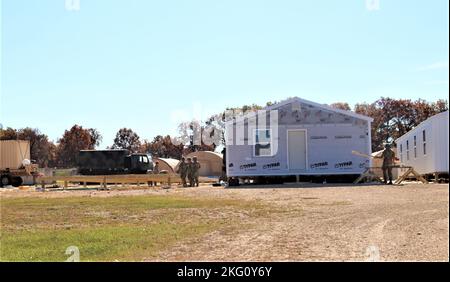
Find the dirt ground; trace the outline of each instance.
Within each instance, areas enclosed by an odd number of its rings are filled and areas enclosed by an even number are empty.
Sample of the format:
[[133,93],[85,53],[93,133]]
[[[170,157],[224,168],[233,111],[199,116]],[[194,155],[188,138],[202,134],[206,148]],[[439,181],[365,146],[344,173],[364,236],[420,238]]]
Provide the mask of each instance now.
[[187,197],[198,197],[251,200],[267,204],[272,208],[265,214],[256,218],[242,216],[243,228],[238,230],[218,230],[200,237],[179,242],[162,252],[156,260],[161,261],[363,261],[367,260],[394,261],[449,261],[449,184],[420,184],[410,183],[398,186],[364,185],[357,186],[339,185],[288,184],[272,186],[253,186],[230,188],[205,186],[197,188],[186,188],[95,191],[97,190],[78,191],[39,192],[22,190],[3,190],[0,197],[66,197],[75,196],[106,197],[119,195],[174,194]]

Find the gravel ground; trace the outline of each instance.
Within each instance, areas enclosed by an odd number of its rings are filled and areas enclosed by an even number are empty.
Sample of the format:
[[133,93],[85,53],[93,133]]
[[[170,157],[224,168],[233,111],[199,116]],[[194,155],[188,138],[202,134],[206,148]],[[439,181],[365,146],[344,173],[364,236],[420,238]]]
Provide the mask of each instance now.
[[202,237],[180,242],[160,254],[157,261],[363,261],[367,260],[394,261],[449,261],[449,184],[420,184],[410,183],[398,186],[364,185],[355,186],[345,185],[334,185],[290,184],[271,186],[253,186],[234,188],[211,187],[163,189],[153,188],[144,190],[76,191],[38,192],[14,189],[1,190],[0,197],[60,197],[75,196],[105,197],[118,195],[173,194],[189,197],[210,197],[228,199],[238,199],[258,201],[271,207],[265,214],[256,218],[243,219],[243,228],[231,232],[224,230],[217,230]]

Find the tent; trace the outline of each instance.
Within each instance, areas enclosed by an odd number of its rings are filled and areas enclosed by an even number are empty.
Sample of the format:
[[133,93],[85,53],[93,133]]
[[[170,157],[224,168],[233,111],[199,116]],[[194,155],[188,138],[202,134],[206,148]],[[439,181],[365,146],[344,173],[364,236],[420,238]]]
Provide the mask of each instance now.
[[200,163],[201,167],[199,173],[200,176],[216,176],[218,177],[222,175],[223,158],[222,154],[210,151],[199,151],[193,152],[183,157],[187,158],[193,158],[195,155]]
[[175,173],[175,168],[179,162],[179,160],[170,158],[153,158],[153,163],[159,162],[159,170],[162,171],[164,170],[168,172],[169,173]]

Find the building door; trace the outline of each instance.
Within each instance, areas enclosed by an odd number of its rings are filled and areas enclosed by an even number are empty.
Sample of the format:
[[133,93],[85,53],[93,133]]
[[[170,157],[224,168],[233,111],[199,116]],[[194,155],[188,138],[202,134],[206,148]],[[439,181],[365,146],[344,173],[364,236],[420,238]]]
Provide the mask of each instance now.
[[306,170],[306,161],[307,157],[306,150],[306,130],[288,130],[288,166],[290,170]]

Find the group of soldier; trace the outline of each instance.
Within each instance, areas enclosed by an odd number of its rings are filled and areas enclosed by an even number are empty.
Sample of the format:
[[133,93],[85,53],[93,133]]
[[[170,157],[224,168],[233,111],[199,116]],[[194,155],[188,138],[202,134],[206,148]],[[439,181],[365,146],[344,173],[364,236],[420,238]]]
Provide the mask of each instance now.
[[[200,163],[198,162],[197,157],[194,156],[193,158],[188,157],[186,160],[184,157],[182,157],[178,168],[177,173],[179,173],[182,181],[183,187],[198,187],[199,185],[199,170],[201,167]],[[187,180],[189,181],[189,185],[188,186]]]

